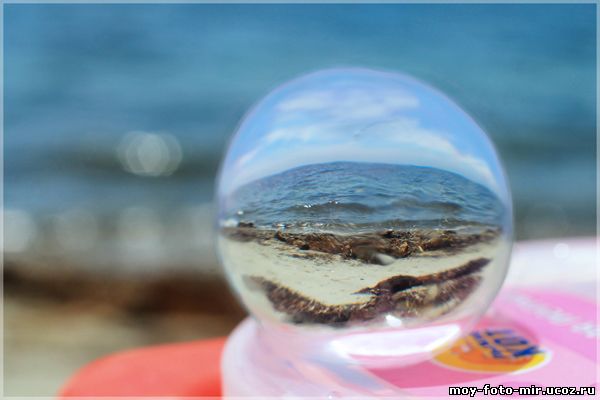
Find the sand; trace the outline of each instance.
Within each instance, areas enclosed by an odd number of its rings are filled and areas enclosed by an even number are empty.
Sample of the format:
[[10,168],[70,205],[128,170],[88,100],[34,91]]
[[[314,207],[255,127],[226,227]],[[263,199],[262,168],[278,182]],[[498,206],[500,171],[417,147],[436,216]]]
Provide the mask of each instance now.
[[273,240],[267,242],[241,241],[222,236],[219,245],[226,264],[239,266],[239,272],[233,274],[234,282],[248,299],[261,307],[270,307],[282,312],[298,322],[314,322],[335,323],[353,319],[370,319],[394,306],[406,315],[426,314],[429,319],[459,304],[479,283],[481,272],[494,257],[497,250],[497,239],[469,245],[457,252],[430,251],[417,255],[398,259],[388,258],[386,265],[370,264],[359,260],[345,259],[340,255],[298,249],[285,243]]

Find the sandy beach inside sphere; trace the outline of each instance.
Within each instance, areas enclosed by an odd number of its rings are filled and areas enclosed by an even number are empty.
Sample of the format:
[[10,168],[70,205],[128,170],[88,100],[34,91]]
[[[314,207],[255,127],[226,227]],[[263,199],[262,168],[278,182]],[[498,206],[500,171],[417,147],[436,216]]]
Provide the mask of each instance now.
[[[376,320],[383,315],[390,315],[408,322],[412,321],[419,322],[428,321],[452,311],[476,292],[485,278],[494,267],[497,253],[504,240],[497,232],[489,231],[474,241],[471,235],[464,235],[454,243],[454,247],[434,249],[423,249],[423,244],[434,241],[439,232],[429,232],[434,238],[422,243],[417,253],[398,258],[382,255],[386,264],[369,262],[359,259],[347,259],[342,255],[307,249],[302,249],[278,239],[276,231],[261,232],[253,237],[234,235],[241,229],[247,236],[252,228],[234,228],[223,231],[219,241],[220,252],[226,263],[243,267],[233,271],[232,279],[245,301],[250,303],[262,314],[289,322],[335,325]],[[469,243],[463,246],[457,242],[468,239]]]

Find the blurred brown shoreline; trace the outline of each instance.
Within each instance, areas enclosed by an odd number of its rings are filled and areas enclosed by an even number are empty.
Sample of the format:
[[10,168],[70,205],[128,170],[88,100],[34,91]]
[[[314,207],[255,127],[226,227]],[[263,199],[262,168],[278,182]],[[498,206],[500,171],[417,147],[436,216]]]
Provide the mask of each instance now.
[[93,272],[81,266],[49,261],[45,262],[14,260],[5,255],[4,270],[4,321],[7,327],[4,338],[5,385],[4,394],[10,394],[47,396],[57,392],[62,384],[77,370],[91,361],[112,353],[136,347],[202,339],[229,334],[244,316],[245,312],[231,293],[222,275],[187,266],[171,266],[145,273],[113,273]]
[[195,273],[192,268],[164,269],[159,272],[132,274],[115,274],[91,273],[85,269],[62,266],[39,266],[7,260],[4,266],[4,288],[6,296],[21,296],[53,301],[59,304],[77,303],[91,307],[114,308],[130,314],[177,313],[206,313],[225,314],[233,319],[239,319],[244,313],[229,289],[222,275]]

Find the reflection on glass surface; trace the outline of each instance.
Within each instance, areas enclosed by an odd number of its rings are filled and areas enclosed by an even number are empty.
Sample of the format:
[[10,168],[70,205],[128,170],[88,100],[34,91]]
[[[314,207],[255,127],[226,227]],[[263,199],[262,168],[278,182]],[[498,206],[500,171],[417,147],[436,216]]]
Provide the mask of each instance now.
[[252,313],[269,322],[308,327],[383,327],[402,329],[440,320],[474,318],[484,310],[500,286],[506,270],[512,229],[510,199],[503,173],[492,145],[476,123],[441,93],[406,76],[360,69],[326,70],[294,80],[271,93],[246,116],[230,146],[219,179],[219,252],[233,284]]

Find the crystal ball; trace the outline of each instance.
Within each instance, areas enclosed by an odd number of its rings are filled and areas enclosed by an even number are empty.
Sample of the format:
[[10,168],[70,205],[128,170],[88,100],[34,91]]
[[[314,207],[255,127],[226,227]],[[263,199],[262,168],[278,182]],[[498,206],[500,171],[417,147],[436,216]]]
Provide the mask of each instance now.
[[253,107],[241,122],[223,160],[217,184],[218,220],[218,252],[230,282],[246,307],[263,325],[306,333],[328,331],[334,335],[370,332],[400,333],[420,332],[429,327],[446,327],[440,345],[469,330],[495,297],[506,274],[511,245],[512,211],[510,194],[501,163],[489,138],[473,119],[443,93],[409,76],[388,72],[349,68],[324,70],[297,78],[276,88]]

